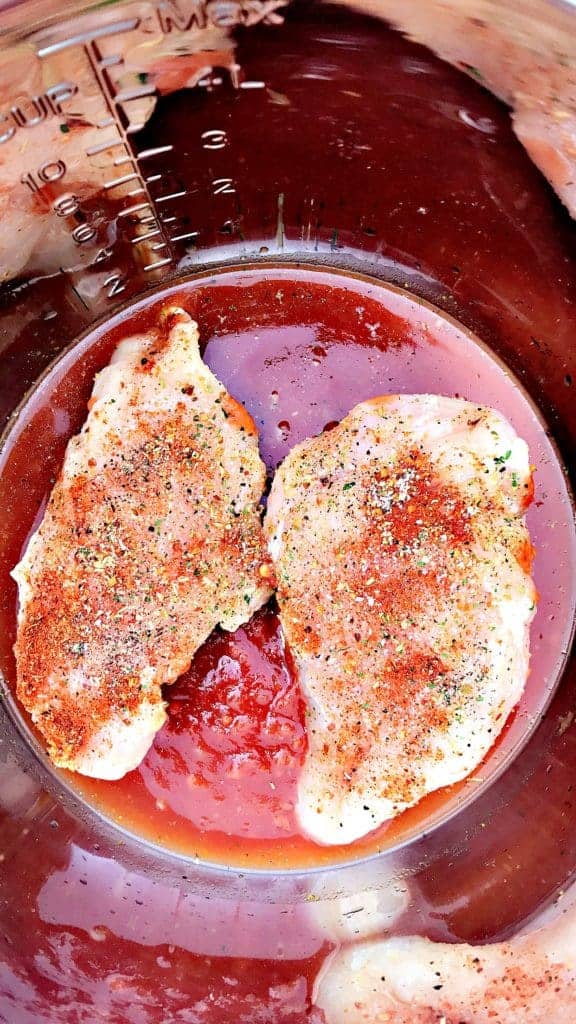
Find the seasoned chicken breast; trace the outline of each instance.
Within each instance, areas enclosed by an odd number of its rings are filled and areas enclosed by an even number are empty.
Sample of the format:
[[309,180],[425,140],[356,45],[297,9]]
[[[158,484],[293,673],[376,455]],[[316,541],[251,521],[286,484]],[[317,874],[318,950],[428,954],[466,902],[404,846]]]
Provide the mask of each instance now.
[[506,942],[481,946],[435,943],[419,937],[402,937],[362,944],[329,957],[321,971],[315,986],[315,1002],[324,1011],[327,1024],[485,1024],[573,1024],[576,1001],[576,913],[573,906],[564,918],[549,926]]
[[192,656],[218,623],[232,631],[249,618],[270,596],[272,575],[258,511],[265,478],[253,420],[213,376],[200,357],[197,326],[181,308],[166,308],[155,330],[122,340],[109,366],[97,376],[85,426],[69,443],[60,477],[55,484],[42,522],[13,574],[20,588],[17,645],[17,694],[45,739],[51,757],[56,765],[99,778],[117,779],[138,765],[166,717],[160,685],[172,682],[189,666]]
[[382,397],[358,405],[335,429],[295,447],[277,472],[271,491],[265,525],[278,579],[278,599],[285,636],[294,656],[307,699],[308,750],[299,784],[297,811],[302,829],[319,843],[350,843],[438,788],[460,781],[476,767],[494,742],[521,695],[528,674],[528,632],[537,597],[529,574],[533,553],[522,514],[533,491],[527,446],[497,412],[464,401],[428,395]]

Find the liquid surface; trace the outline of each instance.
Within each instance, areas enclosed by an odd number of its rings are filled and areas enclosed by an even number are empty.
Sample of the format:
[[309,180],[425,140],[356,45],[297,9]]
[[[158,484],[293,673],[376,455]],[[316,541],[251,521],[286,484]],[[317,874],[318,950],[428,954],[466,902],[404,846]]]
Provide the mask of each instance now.
[[[127,829],[201,859],[256,867],[317,865],[360,856],[400,843],[452,810],[500,766],[531,727],[549,697],[560,663],[567,612],[570,533],[569,507],[561,470],[538,417],[512,377],[458,326],[407,295],[362,278],[304,268],[273,267],[229,272],[198,278],[128,310],[66,355],[34,393],[10,439],[2,481],[21,549],[29,532],[37,525],[68,440],[82,423],[94,373],[107,362],[119,339],[145,326],[168,294],[198,319],[205,359],[230,392],[246,406],[259,427],[261,450],[270,473],[296,442],[327,429],[361,400],[387,393],[431,392],[464,397],[499,409],[527,441],[536,470],[536,502],[529,514],[529,529],[538,553],[534,573],[541,600],[532,633],[532,671],[522,702],[486,762],[465,783],[434,794],[351,847],[321,847],[299,834],[294,812],[298,774],[305,750],[304,702],[272,606],[232,636],[218,630],[198,653],[189,672],[167,692],[169,719],[140,768],[115,784],[70,777],[71,785]],[[13,636],[16,606],[13,601],[5,625]],[[548,557],[553,529],[554,558]]]
[[[569,459],[576,448],[574,341],[576,337],[576,228],[515,139],[507,109],[479,85],[374,19],[302,0],[286,8],[287,23],[278,29],[261,24],[238,32],[236,57],[247,79],[266,83],[264,89],[234,89],[224,73],[218,87],[163,96],[152,119],[135,141],[139,150],[174,144],[184,230],[199,230],[196,244],[179,250],[189,269],[210,260],[240,260],[265,248],[282,259],[282,249],[343,265],[351,254],[376,274],[432,300],[472,328],[514,369],[539,405]],[[320,1024],[311,1004],[313,982],[327,949],[277,896],[278,874],[231,899],[225,872],[220,899],[206,891],[205,870],[150,851],[144,865],[133,867],[141,846],[82,815],[60,786],[48,787],[22,740],[0,746],[1,949],[0,1018],[23,1024],[75,1024],[101,1017],[111,1024],[164,1024],[196,1014],[208,1024],[254,1024],[258,1018],[290,1024]],[[403,851],[401,864],[414,879],[411,904],[399,930],[447,941],[489,941],[512,934],[564,888],[576,862],[576,662],[571,662],[538,733],[508,771],[463,813]],[[49,363],[95,319],[93,299],[111,272],[128,270],[126,289],[108,308],[137,293],[145,284],[121,249],[116,258],[80,275],[63,274],[15,284],[2,294],[0,414],[6,418]],[[69,435],[80,427],[93,373],[109,353],[78,367],[76,393],[58,395],[36,419],[37,429],[11,467],[13,493],[24,499],[19,509],[10,496],[2,511],[8,527],[0,533],[0,664],[9,675],[14,592],[5,582]],[[566,604],[567,571],[556,577],[557,608],[534,622],[533,645],[549,639],[551,651],[568,642],[559,607]],[[560,566],[567,539],[564,525],[544,532],[535,570]],[[390,858],[372,860],[355,890],[360,894],[390,869]],[[177,841],[193,846],[186,823],[164,812],[161,819]],[[202,133],[226,128],[229,142],[224,150],[202,150]],[[232,176],[235,193],[213,196],[214,179]],[[36,148],[28,143],[25,169],[37,169]],[[110,232],[122,238],[122,222],[110,210]],[[141,827],[156,813],[146,796]],[[284,195],[283,234],[278,231],[279,195]],[[164,171],[164,155],[157,156],[149,173]],[[7,715],[3,740],[16,733]],[[347,379],[342,406],[353,396]],[[537,477],[537,502],[544,492]],[[528,685],[540,685],[534,671]]]

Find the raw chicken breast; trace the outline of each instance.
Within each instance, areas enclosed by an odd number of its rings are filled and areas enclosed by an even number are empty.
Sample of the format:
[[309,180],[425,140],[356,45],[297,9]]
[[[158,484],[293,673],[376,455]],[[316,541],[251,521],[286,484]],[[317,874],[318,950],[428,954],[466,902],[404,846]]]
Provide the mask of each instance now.
[[533,491],[527,446],[497,412],[464,401],[436,396],[385,396],[358,405],[335,429],[296,447],[278,470],[269,500],[265,526],[278,577],[278,597],[284,633],[294,655],[307,700],[308,749],[299,784],[297,811],[302,829],[318,843],[351,843],[437,789],[468,776],[491,747],[522,694],[528,671],[529,627],[537,597],[529,574],[533,553],[522,514]]
[[403,937],[368,943],[349,948],[328,958],[315,984],[315,1002],[325,1012],[326,1024],[553,1024],[573,1024],[576,1001],[576,913],[573,906],[564,918],[547,927],[509,941],[491,945],[442,944],[415,937]]
[[256,429],[250,416],[224,389],[200,358],[197,326],[181,308],[164,309],[156,330],[123,340],[110,363],[96,378],[88,418],[80,434],[70,441],[60,476],[53,490],[43,520],[12,576],[18,581],[20,604],[16,647],[18,695],[46,741],[51,758],[59,766],[98,778],[117,779],[138,765],[166,717],[160,687],[175,680],[189,665],[193,654],[218,624],[233,631],[269,598],[272,576],[258,512],[266,472],[259,456]]

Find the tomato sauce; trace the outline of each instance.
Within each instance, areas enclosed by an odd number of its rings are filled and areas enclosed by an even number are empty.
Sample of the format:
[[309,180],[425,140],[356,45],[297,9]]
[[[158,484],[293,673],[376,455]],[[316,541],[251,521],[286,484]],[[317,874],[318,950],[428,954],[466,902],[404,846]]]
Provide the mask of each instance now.
[[[532,536],[537,550],[551,516],[565,516],[560,466],[550,458],[542,426],[519,386],[489,354],[460,327],[404,293],[359,276],[286,265],[266,268],[247,268],[197,277],[137,304],[87,336],[59,362],[31,398],[12,437],[2,482],[14,515],[21,548],[14,548],[14,562],[42,512],[69,438],[82,424],[95,370],[106,364],[119,339],[151,322],[161,303],[175,298],[198,319],[206,361],[235,397],[244,403],[259,427],[261,451],[270,473],[296,442],[328,428],[359,401],[385,393],[426,391],[458,395],[493,405],[508,416],[530,445],[540,494],[548,497],[530,512]],[[167,691],[168,720],[139,769],[115,783],[68,776],[69,785],[126,829],[203,860],[256,867],[290,868],[357,858],[406,840],[468,800],[523,738],[549,694],[555,678],[553,652],[533,641],[533,662],[538,668],[519,708],[486,761],[468,781],[430,795],[418,805],[350,847],[323,847],[299,833],[295,812],[298,777],[306,750],[305,703],[273,603],[232,636],[218,629],[197,654],[189,672]],[[544,563],[536,574],[544,617],[557,597]],[[15,590],[8,624],[14,634]]]
[[191,821],[198,830],[226,833],[240,840],[276,840],[294,831],[294,792],[305,749],[304,702],[284,648],[278,617],[268,608],[231,636],[219,630],[197,655],[189,672],[167,693],[169,721],[139,772],[144,788],[155,797],[158,809],[168,808]]

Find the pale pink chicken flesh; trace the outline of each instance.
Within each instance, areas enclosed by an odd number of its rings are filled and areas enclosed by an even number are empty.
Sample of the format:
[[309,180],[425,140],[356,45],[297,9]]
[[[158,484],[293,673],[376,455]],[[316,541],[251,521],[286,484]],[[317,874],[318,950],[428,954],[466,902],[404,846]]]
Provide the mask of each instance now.
[[43,520],[13,574],[18,583],[20,600],[16,653],[19,697],[45,741],[56,765],[99,778],[117,779],[139,764],[166,717],[160,685],[172,682],[189,667],[192,656],[217,625],[233,631],[249,619],[271,594],[272,571],[265,547],[259,508],[265,477],[255,425],[244,409],[229,395],[201,359],[197,326],[185,311],[167,307],[160,316],[157,328],[123,340],[109,365],[97,376],[85,426],[68,444],[62,471],[52,491]]
[[324,1011],[326,1024],[574,1024],[576,1000],[576,907],[572,907],[552,924],[505,942],[489,945],[445,944],[418,937],[395,937],[351,946],[329,957],[321,969],[315,985],[314,1002]]
[[301,828],[316,841],[327,844],[351,843],[422,799],[428,793],[463,779],[480,763],[497,738],[521,696],[528,673],[529,627],[537,601],[530,573],[533,553],[523,515],[534,491],[527,447],[500,413],[465,401],[429,395],[380,397],[360,404],[335,428],[294,448],[277,471],[268,502],[265,527],[278,581],[277,595],[284,634],[294,657],[307,701],[308,750],[299,782],[297,812]]

